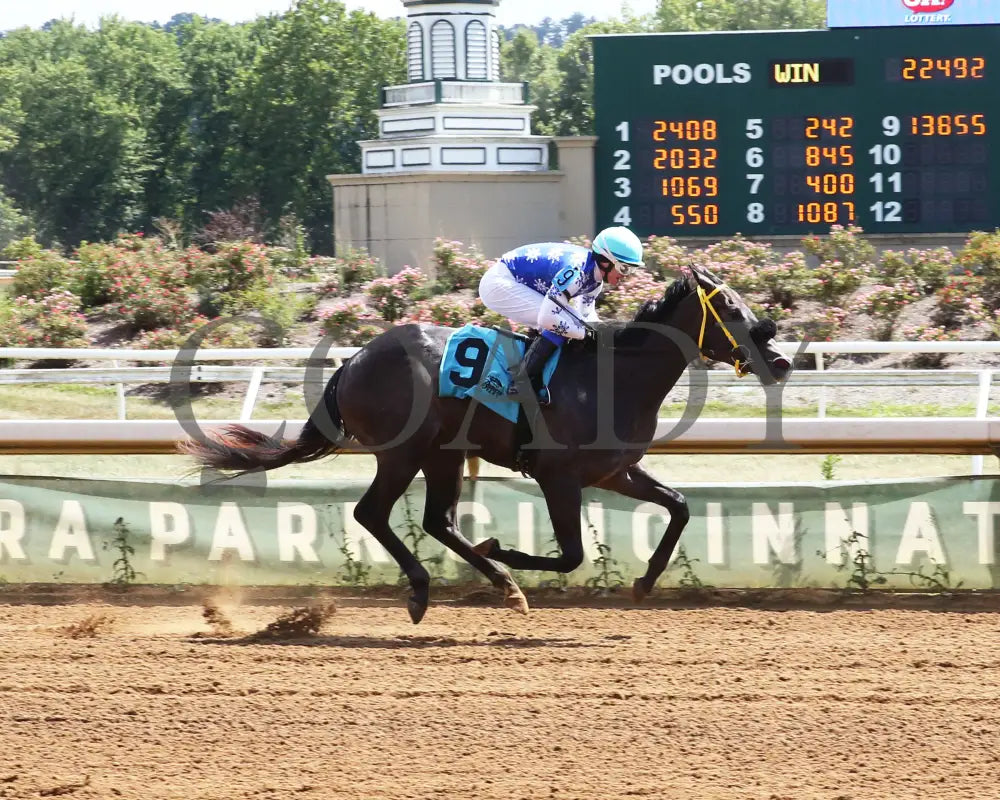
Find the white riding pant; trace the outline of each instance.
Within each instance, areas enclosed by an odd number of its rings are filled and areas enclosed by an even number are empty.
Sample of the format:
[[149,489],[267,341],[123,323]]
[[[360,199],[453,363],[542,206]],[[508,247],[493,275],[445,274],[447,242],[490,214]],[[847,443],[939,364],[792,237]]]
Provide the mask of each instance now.
[[[506,265],[498,261],[483,275],[479,287],[480,298],[488,308],[507,317],[514,322],[544,331],[551,331],[570,339],[584,339],[586,328],[543,294],[517,281]],[[568,304],[578,316],[583,316],[572,302]]]

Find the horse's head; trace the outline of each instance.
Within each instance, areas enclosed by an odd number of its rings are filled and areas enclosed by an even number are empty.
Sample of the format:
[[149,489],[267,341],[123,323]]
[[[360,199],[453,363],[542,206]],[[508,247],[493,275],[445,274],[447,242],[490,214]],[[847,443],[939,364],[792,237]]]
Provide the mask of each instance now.
[[700,322],[697,326],[696,341],[700,352],[705,359],[731,364],[740,376],[753,373],[766,385],[783,381],[792,369],[791,360],[781,352],[774,340],[778,329],[771,319],[758,319],[739,295],[709,271],[692,268],[692,280],[695,284],[695,295],[700,306]]

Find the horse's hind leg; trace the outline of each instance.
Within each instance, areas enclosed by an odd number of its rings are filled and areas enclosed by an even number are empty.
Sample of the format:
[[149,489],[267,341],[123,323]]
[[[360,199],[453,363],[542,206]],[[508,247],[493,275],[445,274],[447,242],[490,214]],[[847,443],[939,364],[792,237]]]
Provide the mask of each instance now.
[[502,549],[497,540],[492,538],[476,545],[477,552],[519,570],[542,570],[569,573],[576,569],[583,561],[581,514],[582,494],[579,484],[572,478],[538,481],[545,497],[554,535],[561,554],[555,557],[533,555],[512,549]]
[[377,455],[378,465],[375,479],[355,508],[354,516],[392,556],[409,579],[413,592],[408,602],[408,610],[414,624],[419,623],[425,614],[428,605],[430,576],[427,571],[394,532],[388,523],[392,507],[405,491],[416,475],[418,467],[407,454],[394,451],[386,451]]
[[435,451],[421,467],[426,477],[426,498],[423,525],[424,530],[449,548],[486,576],[494,586],[504,591],[506,606],[526,614],[528,610],[527,600],[508,571],[496,563],[479,554],[457,526],[455,512],[461,491],[464,462],[464,452],[457,451]]

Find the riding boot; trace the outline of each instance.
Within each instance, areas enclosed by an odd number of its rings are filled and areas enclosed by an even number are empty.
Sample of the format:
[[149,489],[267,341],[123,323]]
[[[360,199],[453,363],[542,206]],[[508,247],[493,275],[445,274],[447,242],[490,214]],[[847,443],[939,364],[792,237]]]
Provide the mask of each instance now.
[[543,385],[543,370],[548,359],[560,346],[543,335],[539,335],[532,342],[525,354],[520,364],[511,387],[515,392],[517,386],[526,378],[530,383],[540,405],[547,406],[550,402],[549,392]]

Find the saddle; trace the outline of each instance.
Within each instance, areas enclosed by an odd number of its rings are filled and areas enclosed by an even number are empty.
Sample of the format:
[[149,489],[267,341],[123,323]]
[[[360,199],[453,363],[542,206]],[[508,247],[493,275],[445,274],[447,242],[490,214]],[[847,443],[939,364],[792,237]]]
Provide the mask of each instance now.
[[[515,468],[528,476],[536,454],[523,448],[532,438],[532,425],[527,414],[537,414],[540,408],[534,396],[526,403],[508,394],[510,376],[514,374],[518,362],[512,359],[523,357],[534,337],[498,328],[488,328],[466,325],[453,333],[446,344],[439,370],[438,390],[441,397],[472,398],[514,424]],[[543,371],[543,382],[547,385],[558,363],[561,347],[548,361]]]

